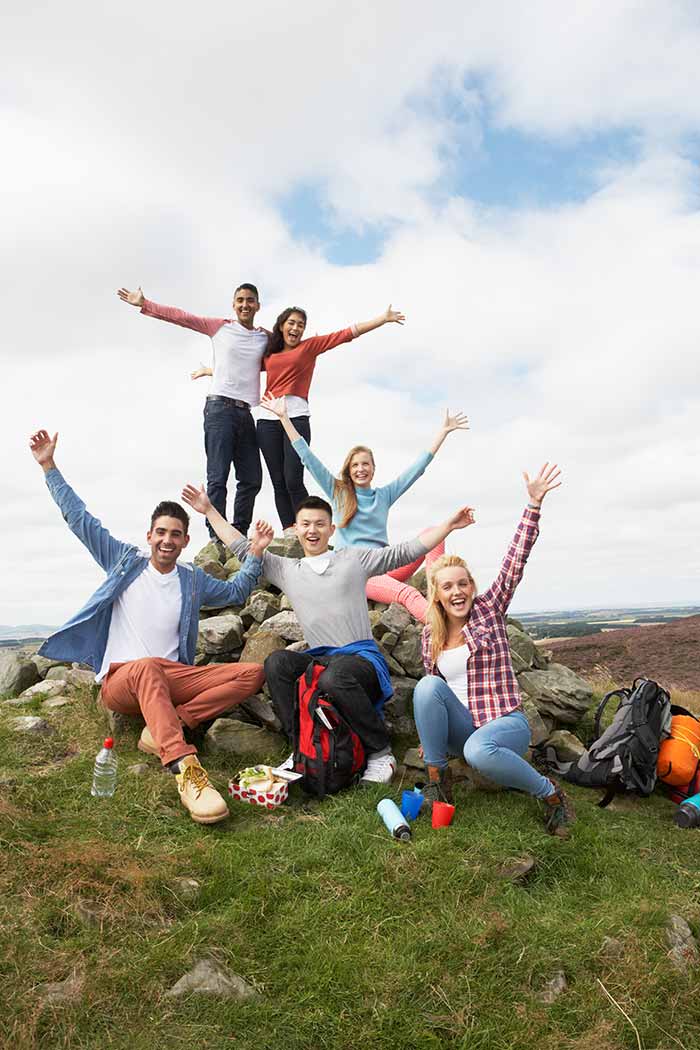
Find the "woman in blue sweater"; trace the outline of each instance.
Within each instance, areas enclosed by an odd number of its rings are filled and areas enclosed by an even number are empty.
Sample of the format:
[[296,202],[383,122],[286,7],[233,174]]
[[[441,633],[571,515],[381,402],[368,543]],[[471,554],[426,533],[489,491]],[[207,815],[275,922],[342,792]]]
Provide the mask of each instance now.
[[[337,550],[346,547],[383,547],[388,545],[387,526],[388,513],[393,503],[419,479],[441,446],[448,434],[455,430],[469,429],[466,417],[461,412],[451,415],[447,410],[444,422],[429,450],[422,453],[410,467],[387,485],[377,488],[371,487],[376,467],[370,448],[359,445],[352,448],[346,457],[338,477],[334,476],[316,456],[289,419],[284,398],[265,397],[260,404],[278,416],[296,453],[331,502],[336,529],[334,542]],[[421,565],[423,557],[414,562],[368,581],[366,591],[368,599],[381,602],[402,604],[419,622],[424,622],[428,603],[421,593],[406,582]],[[442,542],[425,556],[426,568],[445,551]]]

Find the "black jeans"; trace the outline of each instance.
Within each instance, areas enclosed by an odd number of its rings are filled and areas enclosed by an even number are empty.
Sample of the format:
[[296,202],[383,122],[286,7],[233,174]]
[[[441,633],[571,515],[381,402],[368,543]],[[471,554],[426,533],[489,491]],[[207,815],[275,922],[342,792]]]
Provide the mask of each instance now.
[[[329,665],[319,678],[319,687],[330,697],[337,709],[358,735],[368,753],[382,751],[390,746],[390,741],[384,722],[373,706],[373,701],[379,700],[381,693],[375,670],[369,661],[357,655],[341,654],[322,658]],[[297,694],[297,680],[315,658],[307,653],[280,650],[272,654],[265,660],[264,669],[275,711],[289,740],[293,739]]]
[[[254,420],[249,409],[237,406],[232,400],[208,397],[205,402],[204,413],[204,433],[207,464],[207,493],[216,509],[226,518],[227,484],[232,463],[237,483],[233,511],[233,526],[246,537],[252,521],[255,499],[262,485],[262,470]],[[209,527],[210,535],[214,535],[213,530]]]
[[[309,494],[303,483],[304,465],[294,450],[279,420],[258,419],[257,424],[257,435],[259,447],[265,461],[273,486],[276,507],[283,529],[294,524],[296,507]],[[310,421],[308,416],[294,417],[291,421],[301,436],[310,444]]]

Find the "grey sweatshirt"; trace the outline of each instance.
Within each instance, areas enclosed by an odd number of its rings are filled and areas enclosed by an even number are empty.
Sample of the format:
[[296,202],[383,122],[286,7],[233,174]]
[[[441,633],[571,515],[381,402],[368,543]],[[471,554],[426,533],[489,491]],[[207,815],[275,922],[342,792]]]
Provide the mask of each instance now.
[[[372,637],[365,591],[366,580],[407,564],[426,554],[428,549],[418,538],[392,546],[372,549],[349,547],[329,553],[331,562],[323,573],[319,574],[303,559],[288,558],[264,552],[262,575],[287,595],[304,632],[309,647],[326,646],[338,647]],[[245,538],[229,546],[233,553],[242,560],[250,545]]]

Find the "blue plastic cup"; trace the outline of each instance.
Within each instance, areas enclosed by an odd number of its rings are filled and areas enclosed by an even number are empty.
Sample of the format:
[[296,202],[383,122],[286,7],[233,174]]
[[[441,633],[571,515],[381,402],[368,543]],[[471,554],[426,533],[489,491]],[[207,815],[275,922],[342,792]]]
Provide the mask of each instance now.
[[402,792],[401,809],[403,816],[410,820],[415,820],[418,816],[424,801],[424,796],[420,792],[405,790]]

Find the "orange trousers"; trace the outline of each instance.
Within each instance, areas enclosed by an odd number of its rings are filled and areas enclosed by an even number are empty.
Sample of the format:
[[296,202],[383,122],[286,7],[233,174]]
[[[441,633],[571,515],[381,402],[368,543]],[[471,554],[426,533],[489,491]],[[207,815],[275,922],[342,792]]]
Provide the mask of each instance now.
[[186,665],[160,658],[146,658],[122,663],[112,663],[102,684],[101,695],[105,707],[116,712],[132,715],[141,713],[152,736],[160,750],[161,761],[165,765],[198,750],[184,740],[183,724],[192,728],[229,710],[260,690],[264,681],[263,667],[259,664],[245,663],[212,664],[198,667]]

